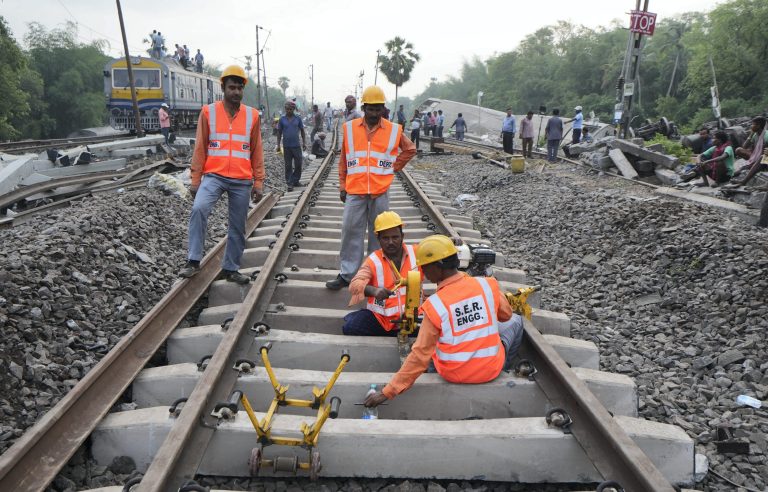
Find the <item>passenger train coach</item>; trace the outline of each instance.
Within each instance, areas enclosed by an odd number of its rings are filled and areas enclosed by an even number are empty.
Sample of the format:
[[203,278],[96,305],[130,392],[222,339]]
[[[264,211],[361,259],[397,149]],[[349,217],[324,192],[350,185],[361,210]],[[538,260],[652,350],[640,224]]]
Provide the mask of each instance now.
[[[171,110],[173,125],[176,130],[183,128],[191,128],[196,126],[199,113],[203,105],[210,104],[223,98],[220,82],[216,77],[187,70],[175,60],[169,57],[162,60],[143,57],[131,57],[131,62],[142,126],[145,131],[160,131],[158,112],[162,103],[167,103]],[[127,68],[125,58],[117,58],[107,63],[104,70],[106,103],[110,120],[110,126],[119,130],[135,131],[135,123]]]

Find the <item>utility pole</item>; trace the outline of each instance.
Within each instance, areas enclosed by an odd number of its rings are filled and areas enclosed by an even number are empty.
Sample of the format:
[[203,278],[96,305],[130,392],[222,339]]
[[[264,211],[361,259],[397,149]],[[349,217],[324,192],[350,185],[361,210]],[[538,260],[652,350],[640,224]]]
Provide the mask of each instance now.
[[262,53],[262,62],[264,75],[263,76],[264,89],[267,114],[270,118],[270,126],[271,124],[271,116],[269,102],[268,94],[268,90],[266,74],[266,66],[265,61]]
[[362,95],[362,92],[364,88],[364,70],[361,70],[359,76],[359,84],[360,92]]
[[649,0],[643,0],[643,9],[640,10],[641,0],[636,0],[636,6],[631,15],[630,34],[627,53],[625,57],[626,75],[626,81],[620,77],[616,90],[621,91],[621,101],[616,105],[615,116],[620,122],[619,137],[627,139],[630,135],[630,125],[632,118],[632,104],[635,91],[640,88],[636,86],[636,80],[639,67],[643,39],[644,35],[652,35],[654,30],[656,14],[648,13]]
[[375,68],[375,78],[374,85],[377,85],[378,68],[379,64],[380,52],[382,50],[378,49],[377,50],[377,54]]
[[257,84],[257,98],[259,107],[261,107],[262,103],[261,82],[260,84],[261,76],[261,61],[260,63],[261,56],[259,40],[259,33],[260,25],[255,25],[256,33],[256,50],[257,72],[256,82]]
[[310,71],[311,91],[311,103],[310,107],[314,107],[314,66],[315,65],[311,64],[309,65]]
[[128,76],[130,86],[132,103],[135,119],[136,134],[139,139],[145,135],[141,124],[141,115],[139,111],[138,103],[132,68],[125,30],[121,7],[120,0],[116,0],[117,9],[118,13],[125,55]]

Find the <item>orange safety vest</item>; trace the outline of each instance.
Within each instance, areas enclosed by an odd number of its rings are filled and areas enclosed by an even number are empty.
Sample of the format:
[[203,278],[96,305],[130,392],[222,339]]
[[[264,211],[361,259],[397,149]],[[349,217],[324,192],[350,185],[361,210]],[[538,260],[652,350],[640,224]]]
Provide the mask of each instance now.
[[345,157],[347,169],[345,186],[347,193],[363,195],[368,194],[376,195],[386,193],[394,177],[394,163],[396,159],[402,134],[402,127],[382,118],[380,122],[381,128],[374,133],[369,142],[365,124],[359,119],[355,119],[344,124],[344,135],[347,153]]
[[[367,303],[366,308],[371,311],[385,330],[390,331],[398,328],[393,322],[400,318],[404,311],[406,298],[406,287],[401,287],[394,295],[382,301],[378,300],[374,297],[367,297]],[[365,261],[373,273],[370,283],[373,287],[382,288],[393,290],[396,280],[388,259],[380,248],[368,256]],[[408,272],[417,270],[422,273],[416,263],[416,252],[419,246],[409,245],[404,245],[405,252],[407,259],[399,272],[401,278],[407,277]]]
[[484,383],[495,379],[503,368],[505,361],[505,352],[498,332],[499,326],[497,307],[502,297],[496,280],[488,277],[468,277],[445,287],[429,297],[422,305],[423,312],[440,331],[436,351],[432,357],[437,372],[447,381],[457,383]]
[[251,161],[250,135],[253,127],[259,125],[259,115],[254,108],[243,105],[230,123],[228,116],[222,100],[202,107],[203,114],[207,117],[209,125],[209,137],[206,160],[203,169],[203,174],[210,173],[233,179],[254,179]]

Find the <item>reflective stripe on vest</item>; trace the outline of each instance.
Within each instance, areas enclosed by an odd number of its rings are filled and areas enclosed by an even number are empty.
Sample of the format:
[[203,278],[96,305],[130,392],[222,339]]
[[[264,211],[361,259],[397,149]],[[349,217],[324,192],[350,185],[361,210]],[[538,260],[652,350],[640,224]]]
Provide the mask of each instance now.
[[[406,288],[402,287],[397,290],[396,294],[382,301],[378,301],[372,296],[367,297],[366,309],[374,313],[380,324],[388,331],[396,328],[392,321],[398,319],[403,312],[405,302]],[[368,256],[369,265],[372,269],[373,277],[371,281],[371,286],[393,289],[396,281],[391,267],[383,261],[383,252],[378,250]],[[402,276],[407,276],[408,272],[417,270],[415,249],[413,245],[405,245],[405,252],[409,258],[403,272],[397,272]]]
[[460,383],[482,383],[495,379],[503,368],[505,356],[501,348],[502,344],[498,332],[499,327],[494,296],[495,291],[492,287],[489,279],[481,277],[466,277],[457,282],[447,286],[431,296],[422,307],[425,314],[440,332],[433,360],[437,372],[448,381]]
[[206,152],[206,161],[203,171],[205,173],[214,173],[226,177],[237,179],[253,179],[251,156],[253,151],[250,147],[250,136],[255,124],[258,124],[258,116],[254,114],[253,108],[243,105],[230,123],[225,112],[224,103],[220,101],[206,106],[209,126],[209,140]]
[[[402,126],[393,124],[387,120],[381,120],[382,129],[386,131],[388,125],[388,135],[383,135],[377,131],[370,142],[364,134],[366,128],[357,129],[361,122],[357,119],[344,123],[344,131],[346,146],[346,152],[344,156],[347,169],[347,176],[346,191],[352,194],[378,194],[386,192],[394,176],[394,164],[397,154],[397,148],[402,130]],[[356,128],[359,132],[355,139]]]

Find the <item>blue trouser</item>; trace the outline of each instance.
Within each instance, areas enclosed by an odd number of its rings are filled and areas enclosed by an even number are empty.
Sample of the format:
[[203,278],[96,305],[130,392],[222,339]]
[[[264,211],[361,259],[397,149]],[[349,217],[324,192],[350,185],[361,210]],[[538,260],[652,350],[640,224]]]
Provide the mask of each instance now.
[[251,191],[253,185],[251,180],[233,179],[213,174],[205,174],[196,195],[192,208],[189,225],[189,247],[188,260],[199,261],[203,258],[205,237],[207,233],[207,221],[212,209],[223,193],[228,193],[228,229],[226,247],[221,269],[233,271],[238,270],[245,245],[245,230],[246,220],[249,208]]
[[331,129],[332,121],[332,117],[326,117],[326,127],[327,131],[330,131]]
[[560,139],[547,139],[547,157],[548,161],[552,162],[556,161]]
[[166,146],[167,145],[169,145],[169,136],[170,128],[168,127],[161,127],[160,130],[162,135],[164,136]]
[[287,185],[289,186],[298,185],[302,174],[302,162],[303,156],[301,147],[284,147],[285,176]]
[[399,329],[394,329],[388,332],[383,328],[373,313],[367,309],[362,309],[349,313],[344,318],[344,323],[342,327],[342,331],[344,335],[357,336],[397,336]]

